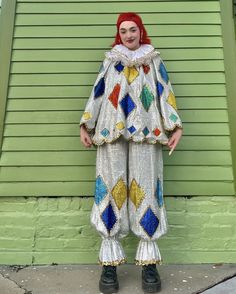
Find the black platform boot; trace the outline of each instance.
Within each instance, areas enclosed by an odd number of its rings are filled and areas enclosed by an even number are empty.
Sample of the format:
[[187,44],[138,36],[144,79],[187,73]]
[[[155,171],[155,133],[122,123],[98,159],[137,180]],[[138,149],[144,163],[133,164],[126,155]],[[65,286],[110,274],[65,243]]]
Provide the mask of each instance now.
[[155,293],[160,291],[161,289],[161,282],[160,277],[155,264],[147,264],[149,265],[144,265],[142,268],[142,288],[144,292],[149,293]]
[[118,267],[109,265],[107,266],[103,266],[103,268],[101,276],[99,283],[99,291],[105,294],[117,293],[119,288],[119,285],[116,270],[116,268]]

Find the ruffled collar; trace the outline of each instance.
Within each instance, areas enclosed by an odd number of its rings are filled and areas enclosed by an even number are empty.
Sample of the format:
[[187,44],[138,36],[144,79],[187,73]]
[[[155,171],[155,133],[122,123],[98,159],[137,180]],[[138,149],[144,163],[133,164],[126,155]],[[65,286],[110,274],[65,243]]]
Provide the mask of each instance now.
[[121,44],[113,47],[111,51],[105,53],[106,57],[109,59],[113,61],[120,61],[126,66],[135,66],[135,65],[139,66],[143,64],[150,64],[151,60],[161,52],[156,51],[154,47],[152,45],[146,44],[142,44],[139,48],[135,50],[131,50],[129,49],[125,46]]

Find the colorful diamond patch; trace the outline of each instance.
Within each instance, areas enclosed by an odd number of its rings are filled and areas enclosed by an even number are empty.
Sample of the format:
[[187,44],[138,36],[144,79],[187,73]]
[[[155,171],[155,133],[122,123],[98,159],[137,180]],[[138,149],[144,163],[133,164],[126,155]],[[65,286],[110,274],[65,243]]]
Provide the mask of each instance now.
[[141,203],[144,198],[145,194],[143,190],[137,183],[135,179],[133,179],[130,186],[129,195],[130,200],[132,201],[136,208],[138,208],[139,207]]
[[119,122],[116,124],[116,128],[120,130],[124,129],[125,126],[123,122],[121,122],[123,121]]
[[119,210],[120,210],[127,197],[127,189],[126,185],[122,179],[119,179],[115,186],[113,188],[111,193]]
[[109,203],[109,204],[105,209],[102,214],[101,217],[108,231],[110,232],[117,220],[116,216],[113,210],[111,203]]
[[156,87],[157,85],[157,93],[159,100],[161,96],[164,90],[164,89],[163,85],[159,82],[158,81]]
[[98,206],[100,203],[104,198],[108,192],[108,190],[101,176],[99,176],[96,178],[95,189],[95,202]]
[[163,63],[161,62],[159,66],[159,71],[163,80],[167,83],[168,83],[169,79],[168,74],[165,67]]
[[106,128],[104,128],[101,132],[101,134],[105,137],[107,137],[109,134],[110,133],[108,129]]
[[115,68],[119,73],[123,71],[124,67],[124,65],[120,62],[118,63],[114,66]]
[[149,133],[150,132],[148,128],[146,126],[142,131],[145,136],[147,136]]
[[95,99],[101,96],[101,94],[102,96],[105,90],[105,80],[103,76],[98,82],[95,87],[94,90],[94,97]]
[[118,99],[120,91],[120,84],[116,84],[108,98],[112,104],[115,108],[116,110],[118,106]]
[[167,101],[176,111],[177,109],[177,108],[175,96],[172,91],[171,93],[170,91],[169,97],[168,95]]
[[143,106],[148,113],[148,109],[149,110],[151,104],[154,99],[154,95],[152,93],[148,88],[147,86],[144,86],[141,93],[140,98],[143,105]]
[[128,84],[131,84],[136,78],[139,74],[139,73],[135,66],[129,67],[126,66],[124,69],[124,74],[128,82]]
[[154,128],[153,134],[154,132],[155,136],[159,136],[161,132],[157,127],[155,130]]
[[178,118],[174,113],[170,113],[172,114],[168,117],[174,122],[176,122]]
[[82,117],[84,120],[88,120],[92,118],[92,114],[89,112],[84,112]]
[[131,112],[132,112],[136,105],[135,104],[129,94],[127,93],[124,97],[120,102],[120,104],[124,112],[126,118],[128,117]]
[[148,74],[148,73],[150,70],[150,66],[148,65],[142,65],[144,73],[147,74]]
[[148,207],[148,208],[141,219],[140,222],[141,225],[147,234],[151,237],[153,236],[159,224],[159,220],[156,215],[155,215],[150,207]]
[[128,130],[131,134],[135,132],[136,130],[136,129],[132,124],[132,126],[128,128]]

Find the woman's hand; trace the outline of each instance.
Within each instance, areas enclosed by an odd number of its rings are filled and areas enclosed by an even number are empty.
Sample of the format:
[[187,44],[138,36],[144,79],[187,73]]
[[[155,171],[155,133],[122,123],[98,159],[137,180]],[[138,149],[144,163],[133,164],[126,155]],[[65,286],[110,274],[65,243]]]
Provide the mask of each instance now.
[[81,125],[80,128],[80,138],[82,143],[86,148],[90,148],[92,145],[92,141],[84,125]]
[[180,140],[183,132],[183,129],[177,127],[175,131],[174,131],[172,135],[169,139],[167,146],[168,144],[168,146],[171,150],[170,152],[172,153],[176,147]]

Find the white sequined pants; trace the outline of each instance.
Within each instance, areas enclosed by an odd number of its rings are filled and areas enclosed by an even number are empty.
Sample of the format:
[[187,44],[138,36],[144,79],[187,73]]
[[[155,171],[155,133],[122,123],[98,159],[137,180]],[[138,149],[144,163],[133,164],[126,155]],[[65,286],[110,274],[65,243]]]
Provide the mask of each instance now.
[[120,239],[128,235],[130,229],[140,239],[136,253],[135,262],[138,266],[151,263],[159,263],[161,259],[160,253],[155,240],[167,232],[167,226],[166,211],[164,206],[163,197],[163,171],[162,146],[159,144],[135,143],[131,141],[127,141],[121,137],[113,143],[100,145],[97,149],[95,199],[91,214],[91,222],[102,237],[102,241],[99,256],[99,262],[103,265],[118,265],[126,261],[126,257],[120,241]]

